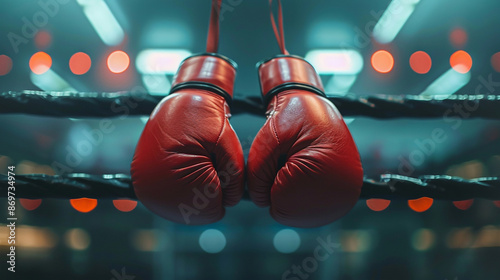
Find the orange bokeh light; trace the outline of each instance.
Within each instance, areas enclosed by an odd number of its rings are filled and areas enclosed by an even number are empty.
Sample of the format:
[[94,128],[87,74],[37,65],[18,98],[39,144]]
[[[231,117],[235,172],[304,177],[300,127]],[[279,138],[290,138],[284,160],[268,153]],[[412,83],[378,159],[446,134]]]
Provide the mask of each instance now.
[[42,31],[37,32],[34,39],[35,44],[38,49],[44,49],[48,48],[51,44],[52,40],[52,35],[48,32],[44,30],[40,30]]
[[20,204],[27,210],[31,211],[36,209],[41,205],[42,201],[42,199],[25,199],[21,198],[20,200]]
[[461,210],[465,210],[469,209],[472,205],[474,201],[475,200],[471,199],[469,200],[457,201],[453,201],[454,206]]
[[29,65],[32,72],[39,75],[44,73],[48,71],[50,68],[52,64],[52,58],[47,53],[43,52],[37,52],[30,58]]
[[492,66],[493,67],[495,71],[500,72],[500,52],[496,52],[491,58],[491,62]]
[[386,73],[390,72],[393,68],[394,64],[394,59],[392,55],[392,54],[387,51],[383,50],[379,50],[372,55],[371,60],[372,67],[378,72],[381,73]]
[[113,205],[120,211],[125,212],[129,212],[135,209],[137,205],[137,201],[129,200],[113,200]]
[[365,201],[367,202],[366,203],[369,208],[374,211],[382,211],[386,209],[390,204],[391,201],[390,200],[382,199],[369,199]]
[[128,69],[130,63],[130,59],[129,57],[125,52],[121,51],[114,51],[108,56],[107,63],[109,70],[114,73],[121,73]]
[[12,67],[12,62],[11,58],[5,55],[0,55],[0,76],[6,75],[7,74],[11,71]]
[[468,38],[467,32],[464,29],[460,28],[455,28],[450,34],[449,39],[453,46],[459,48],[459,47],[463,47],[467,42]]
[[500,208],[500,201],[494,201],[494,204],[498,207]]
[[83,213],[87,213],[93,210],[97,205],[97,200],[95,199],[82,198],[78,199],[72,199],[71,198],[70,203],[74,209],[78,211]]
[[416,212],[424,212],[428,210],[432,205],[433,203],[433,198],[423,197],[418,199],[413,200],[409,200],[408,203],[409,207]]
[[88,72],[91,66],[91,59],[88,54],[81,52],[77,52],[79,53],[76,53],[70,58],[69,65],[71,72],[76,75],[82,75]]
[[429,72],[431,68],[432,64],[432,60],[431,58],[426,52],[422,51],[416,51],[418,52],[413,53],[410,58],[410,65],[413,71],[414,71],[419,74],[425,74]]
[[472,59],[470,55],[466,52],[462,50],[455,52],[450,58],[450,64],[453,69],[458,72],[464,74],[470,71],[470,70],[472,66]]

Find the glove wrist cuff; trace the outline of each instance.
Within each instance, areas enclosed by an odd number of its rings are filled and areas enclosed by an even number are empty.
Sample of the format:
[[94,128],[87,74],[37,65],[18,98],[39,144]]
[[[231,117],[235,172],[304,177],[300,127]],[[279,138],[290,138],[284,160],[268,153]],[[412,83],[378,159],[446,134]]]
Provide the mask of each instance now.
[[312,92],[325,97],[324,89],[321,80],[319,76],[312,65],[302,58],[297,56],[284,55],[280,55],[258,63],[257,65],[261,91],[265,103],[268,104],[272,97],[283,91],[291,89],[299,89]]
[[221,55],[213,53],[204,53],[191,56],[185,59],[181,64],[174,78],[170,92],[171,94],[182,89],[191,88],[208,90],[224,97],[228,103],[232,100],[234,85],[236,74],[237,64],[230,59]]

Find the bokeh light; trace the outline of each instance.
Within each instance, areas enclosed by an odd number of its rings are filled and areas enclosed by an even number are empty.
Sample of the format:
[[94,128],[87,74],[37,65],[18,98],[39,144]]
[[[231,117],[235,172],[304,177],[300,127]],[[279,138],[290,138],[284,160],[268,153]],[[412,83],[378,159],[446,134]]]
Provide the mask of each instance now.
[[8,166],[12,164],[13,162],[13,161],[10,157],[6,156],[0,155],[0,170],[7,170]]
[[18,174],[38,174],[55,175],[55,172],[53,168],[47,165],[41,165],[31,161],[25,160],[23,160],[17,164],[17,166],[16,170]]
[[95,199],[82,198],[78,199],[72,199],[71,198],[70,203],[74,209],[78,211],[83,213],[87,213],[93,210],[97,205],[97,200]]
[[[344,252],[359,253],[369,251],[372,246],[373,239],[371,233],[367,230],[342,230],[340,237],[340,244],[338,244],[338,249],[340,249]],[[333,243],[332,246],[334,248],[336,247]]]
[[12,67],[12,62],[11,58],[5,55],[0,55],[0,76],[2,76],[7,74],[11,71]]
[[[21,225],[16,225],[16,232],[15,245],[16,245],[24,249],[35,249],[36,254],[42,254],[45,250],[54,248],[58,242],[58,237],[55,232],[51,229],[46,227],[42,227]],[[0,229],[0,235],[4,236],[3,235]],[[20,278],[23,279],[24,277]],[[7,242],[4,243],[7,244]]]
[[432,64],[432,60],[431,58],[426,52],[422,51],[416,51],[418,52],[413,53],[410,58],[410,65],[413,71],[414,71],[419,74],[425,74],[429,72],[431,68]]
[[408,204],[411,209],[416,212],[424,212],[428,210],[432,205],[433,203],[433,198],[423,197],[418,199],[408,201]]
[[429,229],[422,228],[414,232],[412,236],[412,246],[415,250],[420,251],[426,251],[430,249],[435,243],[435,235],[433,231]]
[[473,62],[471,56],[466,52],[462,50],[455,52],[450,58],[450,64],[453,69],[458,72],[464,74],[470,71]]
[[91,59],[88,54],[81,52],[77,52],[79,53],[76,53],[70,58],[69,65],[71,72],[76,75],[82,75],[88,72],[91,66]]
[[449,39],[452,45],[457,48],[463,47],[467,42],[468,38],[468,35],[466,31],[462,28],[456,28],[450,32]]
[[125,212],[129,212],[135,209],[137,205],[137,201],[127,200],[113,200],[113,205],[120,211]]
[[43,52],[36,52],[30,59],[29,64],[30,68],[34,74],[38,74],[39,75],[44,73],[48,71],[52,65],[52,58],[47,53]]
[[20,200],[20,204],[27,210],[31,211],[36,209],[41,205],[42,201],[42,199],[25,199],[21,198]]
[[447,235],[445,241],[448,248],[458,249],[459,248],[467,248],[471,245],[475,238],[473,233],[472,228],[468,227],[464,228],[456,228],[451,230]]
[[393,68],[394,64],[394,59],[392,55],[392,54],[387,51],[383,50],[379,50],[372,55],[371,59],[371,63],[373,67],[377,72],[382,73],[386,73],[390,72]]
[[67,231],[64,236],[64,240],[66,245],[70,248],[74,250],[83,250],[87,249],[90,245],[91,241],[90,236],[86,230],[79,228],[75,228]]
[[500,72],[500,52],[496,52],[491,58],[491,62],[492,66],[493,67],[495,71]]
[[132,244],[135,249],[139,251],[148,252],[158,252],[163,250],[168,241],[166,240],[167,233],[160,230],[138,229],[133,232],[131,237],[132,239]]
[[500,208],[500,201],[494,201],[494,204],[498,207]]
[[283,229],[276,233],[276,234],[273,239],[273,244],[277,251],[281,253],[292,253],[296,251],[299,247],[301,243],[301,241],[300,237],[296,231],[291,229]]
[[114,73],[121,73],[128,69],[130,63],[130,59],[129,57],[125,52],[121,51],[114,51],[108,56],[107,63],[109,70]]
[[390,204],[391,202],[390,200],[382,199],[367,199],[366,202],[367,205],[371,210],[376,211],[382,211],[386,209]]
[[474,240],[470,246],[470,248],[485,248],[500,247],[500,227],[499,227],[495,225],[484,225],[478,232],[475,228],[476,234]]
[[226,244],[226,239],[224,235],[221,231],[214,229],[209,229],[207,230],[206,230],[200,235],[199,240],[199,244],[200,246],[205,252],[214,254],[220,252],[225,248]]
[[465,210],[469,209],[472,205],[474,201],[475,200],[471,199],[469,200],[457,201],[453,201],[454,206],[461,210]]
[[52,36],[49,32],[44,30],[39,30],[41,31],[37,32],[34,38],[35,45],[38,49],[43,50],[47,48],[51,45],[52,40]]

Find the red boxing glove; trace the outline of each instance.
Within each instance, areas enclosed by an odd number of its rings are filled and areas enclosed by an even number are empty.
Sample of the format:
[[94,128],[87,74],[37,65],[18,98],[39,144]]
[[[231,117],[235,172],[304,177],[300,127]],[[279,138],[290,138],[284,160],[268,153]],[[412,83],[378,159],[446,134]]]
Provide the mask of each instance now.
[[282,225],[298,227],[314,227],[326,225],[344,216],[356,203],[359,197],[363,180],[363,172],[358,151],[350,133],[340,114],[334,105],[324,97],[323,87],[320,79],[312,66],[302,58],[285,55],[281,55],[260,64],[258,69],[262,93],[267,105],[267,120],[255,138],[250,151],[248,161],[248,185],[250,197],[255,204],[262,207],[270,206],[270,215]]
[[232,98],[236,69],[235,63],[224,57],[214,54],[203,54],[187,58],[180,67],[172,85],[171,94],[163,99],[151,114],[137,145],[131,168],[133,184],[138,199],[150,210],[166,219],[179,223],[196,225],[213,223],[221,219],[225,213],[224,206],[234,206],[241,200],[244,188],[244,158],[241,145],[229,122],[230,114],[228,103]]

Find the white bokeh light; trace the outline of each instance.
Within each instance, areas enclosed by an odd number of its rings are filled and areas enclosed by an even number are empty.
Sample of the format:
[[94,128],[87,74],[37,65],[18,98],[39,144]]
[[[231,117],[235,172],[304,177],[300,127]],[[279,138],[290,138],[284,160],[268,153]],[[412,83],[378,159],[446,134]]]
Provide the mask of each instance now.
[[284,229],[280,231],[274,236],[273,243],[273,244],[277,251],[281,253],[292,253],[296,251],[299,247],[301,243],[301,240],[299,235],[295,230],[289,229]]
[[220,252],[225,248],[226,244],[226,239],[224,235],[221,231],[214,229],[209,229],[207,230],[206,230],[201,234],[199,238],[199,242],[200,246],[205,252],[214,254]]

